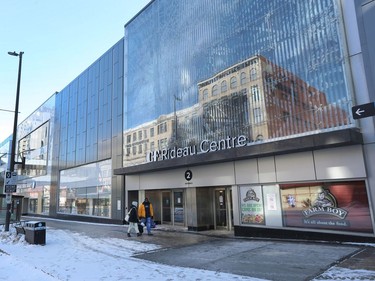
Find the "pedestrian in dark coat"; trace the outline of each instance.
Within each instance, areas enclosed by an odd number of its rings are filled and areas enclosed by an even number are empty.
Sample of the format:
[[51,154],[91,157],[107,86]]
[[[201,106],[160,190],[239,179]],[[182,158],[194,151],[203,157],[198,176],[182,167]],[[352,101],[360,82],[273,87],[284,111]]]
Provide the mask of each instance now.
[[127,233],[128,238],[129,237],[131,237],[131,233],[130,235],[131,230],[133,230],[136,232],[137,236],[140,236],[142,234],[139,232],[138,225],[139,222],[137,208],[138,204],[135,200],[134,202],[133,200],[131,208],[129,212],[129,225]]

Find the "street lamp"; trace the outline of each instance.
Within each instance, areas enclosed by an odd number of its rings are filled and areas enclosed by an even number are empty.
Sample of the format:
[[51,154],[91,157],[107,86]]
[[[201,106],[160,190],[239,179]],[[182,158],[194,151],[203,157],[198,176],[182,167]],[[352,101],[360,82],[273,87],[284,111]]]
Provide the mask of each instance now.
[[[14,171],[15,161],[15,157],[16,141],[18,117],[19,100],[20,88],[21,77],[22,55],[25,53],[23,52],[16,53],[15,51],[13,52],[8,52],[9,55],[14,56],[18,56],[19,58],[18,78],[17,85],[16,100],[15,104],[14,119],[13,130],[12,139],[11,154],[10,165],[9,169],[11,173]],[[5,231],[9,231],[9,227],[11,215],[11,194],[9,191],[7,194],[8,201],[7,202],[7,207],[5,225]]]

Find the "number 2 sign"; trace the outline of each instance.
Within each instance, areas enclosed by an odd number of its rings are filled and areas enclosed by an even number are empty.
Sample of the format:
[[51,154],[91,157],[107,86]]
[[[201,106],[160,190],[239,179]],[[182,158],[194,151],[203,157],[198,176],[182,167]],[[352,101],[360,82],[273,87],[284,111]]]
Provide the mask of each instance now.
[[186,170],[185,173],[185,180],[189,181],[192,180],[193,176],[192,171],[190,170]]

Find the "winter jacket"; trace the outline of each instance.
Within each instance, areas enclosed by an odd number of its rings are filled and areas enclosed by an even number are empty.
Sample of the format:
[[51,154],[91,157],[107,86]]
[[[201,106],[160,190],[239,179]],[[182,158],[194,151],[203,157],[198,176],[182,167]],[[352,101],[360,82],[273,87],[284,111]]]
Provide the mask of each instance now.
[[151,203],[149,202],[142,202],[144,203],[140,204],[138,211],[138,214],[140,219],[149,217],[153,218],[154,214],[153,207]]
[[136,208],[134,205],[132,205],[130,211],[129,218],[129,222],[137,223],[139,222]]

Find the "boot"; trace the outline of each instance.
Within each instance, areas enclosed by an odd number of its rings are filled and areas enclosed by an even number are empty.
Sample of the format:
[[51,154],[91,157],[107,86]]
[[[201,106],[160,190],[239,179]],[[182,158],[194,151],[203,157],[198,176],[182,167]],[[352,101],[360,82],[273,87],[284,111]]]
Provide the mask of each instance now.
[[127,237],[131,237],[130,233],[127,233]]
[[137,233],[137,235],[138,237],[142,235],[141,233]]

